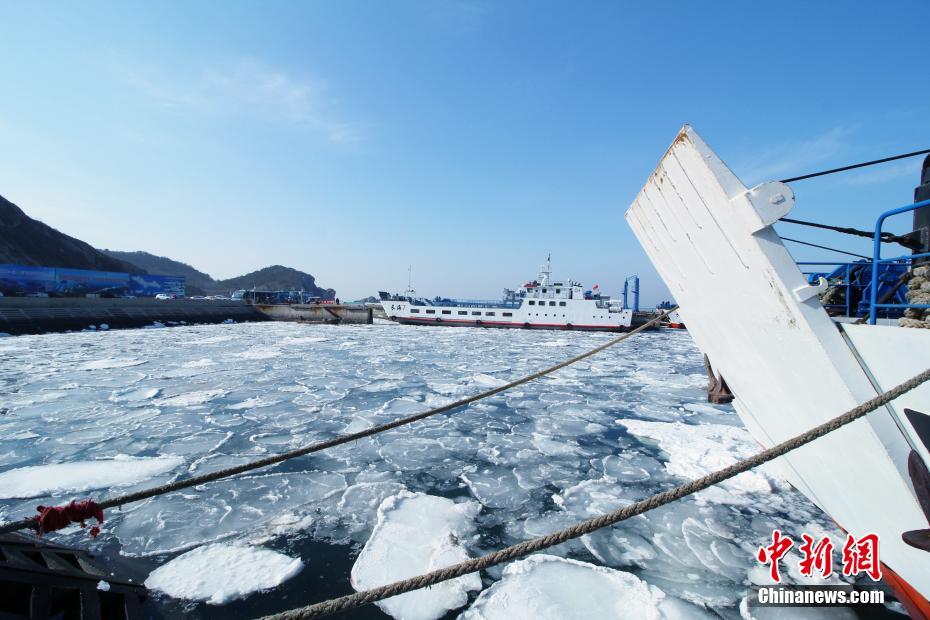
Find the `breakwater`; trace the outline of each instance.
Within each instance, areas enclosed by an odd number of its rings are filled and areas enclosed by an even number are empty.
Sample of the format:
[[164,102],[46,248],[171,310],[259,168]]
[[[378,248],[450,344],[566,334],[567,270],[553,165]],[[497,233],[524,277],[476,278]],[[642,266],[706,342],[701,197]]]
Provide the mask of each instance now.
[[149,298],[127,299],[79,298],[46,298],[2,297],[0,301],[0,331],[14,335],[81,330],[93,325],[98,327],[104,323],[111,328],[124,328],[141,327],[155,323],[221,323],[228,320],[239,322],[268,320],[267,316],[254,307],[237,300],[194,300],[190,299],[160,300]]

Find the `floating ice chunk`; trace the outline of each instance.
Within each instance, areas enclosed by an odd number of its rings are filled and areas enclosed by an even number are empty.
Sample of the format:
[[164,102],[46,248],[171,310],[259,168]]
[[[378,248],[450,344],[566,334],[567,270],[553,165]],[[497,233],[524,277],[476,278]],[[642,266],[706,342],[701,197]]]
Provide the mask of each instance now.
[[121,368],[131,367],[145,364],[147,360],[142,360],[130,358],[107,358],[84,363],[78,368],[81,370],[101,370]]
[[474,385],[489,388],[493,388],[505,385],[506,382],[490,375],[481,373],[472,376],[470,380]]
[[231,410],[243,410],[266,407],[275,405],[281,402],[280,400],[266,400],[261,397],[250,397],[238,403],[232,404],[227,406],[226,409]]
[[516,509],[527,500],[528,493],[519,486],[518,480],[511,469],[503,468],[484,468],[479,470],[474,467],[475,471],[463,473],[460,477],[468,486],[474,496],[485,506],[496,508]]
[[203,601],[213,605],[221,605],[233,600],[244,598],[253,592],[273,588],[299,573],[303,567],[302,561],[267,549],[224,544],[214,544],[197,548],[177,557],[153,571],[145,581],[146,588],[160,591],[174,598]]
[[156,397],[160,392],[160,388],[128,388],[111,393],[109,400],[115,402],[125,402],[140,401],[150,399]]
[[223,389],[212,389],[210,390],[194,391],[161,398],[157,401],[159,406],[165,406],[186,407],[204,404],[216,397],[227,394]]
[[179,551],[221,539],[271,521],[282,514],[299,509],[310,510],[321,502],[342,492],[346,487],[345,477],[340,474],[328,472],[289,472],[285,474],[270,474],[226,479],[196,487],[193,491],[169,494],[153,498],[132,509],[126,510],[122,519],[115,525],[115,532],[122,545],[121,554],[131,556],[142,556]]
[[[678,422],[672,423],[635,420],[617,420],[636,436],[653,439],[670,458],[665,467],[670,474],[689,479],[695,479],[733,464],[753,454],[759,449],[746,430],[733,426],[713,424],[689,425]],[[721,484],[729,491],[736,494],[754,493],[770,493],[777,483],[764,474],[756,471],[748,471]],[[713,498],[719,501],[727,500],[716,493]]]
[[63,492],[81,492],[94,489],[133,484],[170,471],[182,464],[184,459],[176,456],[165,456],[137,458],[119,454],[116,458],[22,467],[0,473],[0,498],[23,498],[38,497]]
[[[359,556],[351,571],[351,583],[356,590],[364,590],[441,568],[468,559],[468,554],[460,541],[474,534],[473,520],[480,508],[476,502],[457,503],[445,498],[403,491],[384,500],[378,510],[377,521],[371,536]],[[468,602],[468,591],[481,589],[482,585],[479,575],[475,573],[438,584],[430,588],[399,595],[378,603],[382,610],[400,620],[434,620]]]
[[336,507],[338,513],[348,529],[348,534],[354,539],[359,539],[361,543],[370,533],[372,524],[375,520],[378,508],[384,499],[405,490],[401,484],[388,481],[382,482],[365,482],[357,483],[347,488],[343,493]]
[[180,364],[184,368],[201,368],[215,365],[215,362],[209,358],[200,358],[202,359],[193,360]]
[[502,580],[480,594],[470,608],[461,616],[462,620],[560,620],[600,618],[658,619],[663,617],[658,607],[665,597],[662,591],[644,582],[632,574],[591,564],[544,554],[538,554],[509,565],[504,571]]
[[270,359],[278,357],[283,353],[279,348],[272,346],[257,346],[233,355],[240,358],[257,360]]

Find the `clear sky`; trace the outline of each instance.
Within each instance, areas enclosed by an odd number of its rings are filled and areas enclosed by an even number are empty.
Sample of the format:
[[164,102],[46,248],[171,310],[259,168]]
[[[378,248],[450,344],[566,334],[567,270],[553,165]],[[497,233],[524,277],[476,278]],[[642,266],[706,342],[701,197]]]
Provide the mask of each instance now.
[[[617,295],[627,274],[640,274],[645,304],[667,295],[622,216],[680,126],[689,121],[747,184],[930,146],[930,56],[926,44],[930,2],[511,2],[431,1],[44,3],[0,2],[0,192],[30,214],[97,247],[147,251],[189,263],[219,279],[276,263],[308,271],[346,300],[406,287],[408,264],[420,294],[491,298],[531,277],[550,251],[556,276],[581,280]],[[879,211],[910,202],[920,163],[918,159],[797,184],[795,217],[870,228]],[[868,242],[780,224],[781,234],[868,253]],[[798,259],[834,257],[789,245]]]

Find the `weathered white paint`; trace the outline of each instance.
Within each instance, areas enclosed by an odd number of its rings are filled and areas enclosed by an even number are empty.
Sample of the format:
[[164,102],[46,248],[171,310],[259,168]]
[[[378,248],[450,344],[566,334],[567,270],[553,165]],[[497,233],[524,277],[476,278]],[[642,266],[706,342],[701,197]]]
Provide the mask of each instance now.
[[[628,222],[681,307],[680,313],[692,336],[737,396],[734,405],[749,431],[766,447],[808,430],[876,395],[868,376],[770,225],[790,210],[795,198],[784,184],[766,184],[750,192],[690,127],[685,125],[625,215]],[[926,527],[926,521],[899,466],[906,456],[905,441],[883,440],[875,429],[893,428],[889,412],[884,409],[869,416],[882,421],[860,420],[778,460],[785,477],[856,537],[875,531],[881,536],[881,559],[921,592],[930,598],[930,554],[909,547],[900,540],[903,531]],[[922,411],[930,410],[930,402],[923,398]]]

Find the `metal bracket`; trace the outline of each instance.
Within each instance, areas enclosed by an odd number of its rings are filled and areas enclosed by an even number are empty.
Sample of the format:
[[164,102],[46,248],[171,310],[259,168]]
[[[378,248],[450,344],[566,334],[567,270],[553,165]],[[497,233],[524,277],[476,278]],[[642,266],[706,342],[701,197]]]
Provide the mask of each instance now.
[[819,295],[827,290],[829,283],[825,278],[820,277],[816,285],[808,285],[796,288],[792,292],[797,301],[802,302],[806,301],[815,295]]

